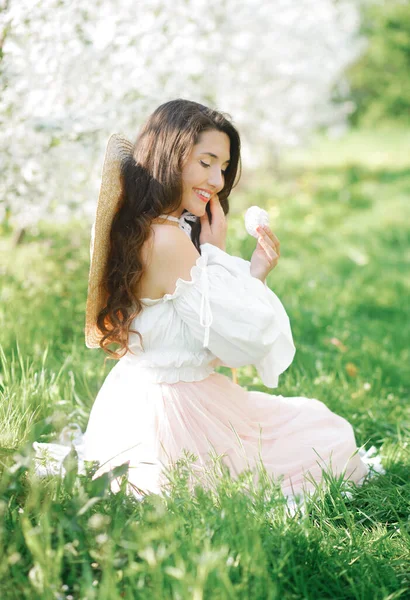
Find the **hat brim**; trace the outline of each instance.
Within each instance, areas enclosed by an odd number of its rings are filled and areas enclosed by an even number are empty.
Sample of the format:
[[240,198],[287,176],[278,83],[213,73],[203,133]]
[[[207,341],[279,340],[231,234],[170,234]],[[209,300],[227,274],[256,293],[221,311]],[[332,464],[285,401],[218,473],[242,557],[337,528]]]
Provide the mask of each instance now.
[[97,204],[95,221],[92,227],[90,247],[90,264],[86,308],[85,331],[85,340],[87,348],[98,348],[103,335],[97,326],[97,316],[105,306],[108,298],[108,294],[104,284],[106,267],[110,248],[110,232],[113,218],[118,208],[119,201],[123,191],[121,174],[123,161],[133,154],[134,146],[124,137],[118,134],[112,134],[108,141],[104,160],[100,190]]

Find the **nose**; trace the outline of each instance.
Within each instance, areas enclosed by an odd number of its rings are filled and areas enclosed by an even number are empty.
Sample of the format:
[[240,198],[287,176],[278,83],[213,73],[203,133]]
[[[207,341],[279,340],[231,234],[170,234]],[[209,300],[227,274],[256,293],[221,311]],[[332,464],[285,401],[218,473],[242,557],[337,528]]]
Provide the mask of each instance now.
[[214,187],[217,193],[222,190],[222,189],[224,185],[224,177],[220,169],[216,166],[215,167],[215,168],[209,170],[208,182],[210,186]]

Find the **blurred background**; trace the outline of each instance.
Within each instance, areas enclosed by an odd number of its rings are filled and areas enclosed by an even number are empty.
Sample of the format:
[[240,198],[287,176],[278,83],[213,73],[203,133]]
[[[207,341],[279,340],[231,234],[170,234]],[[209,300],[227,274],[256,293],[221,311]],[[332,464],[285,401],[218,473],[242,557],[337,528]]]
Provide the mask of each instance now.
[[[243,140],[243,175],[230,197],[228,252],[250,258],[255,242],[244,230],[243,214],[254,203],[269,211],[271,226],[281,241],[281,260],[267,280],[289,313],[298,352],[292,367],[281,379],[281,394],[320,397],[334,410],[349,417],[361,443],[371,434],[375,443],[396,432],[397,422],[410,423],[408,400],[409,391],[410,203],[410,3],[403,0],[264,0],[97,0],[90,5],[78,0],[0,0],[0,162],[0,334],[0,419],[2,423],[0,447],[17,447],[40,417],[53,420],[50,432],[71,418],[84,427],[90,407],[112,361],[106,362],[102,353],[89,351],[84,344],[84,324],[88,277],[90,233],[96,207],[104,153],[109,136],[116,131],[134,141],[143,122],[162,102],[179,97],[199,101],[230,114]],[[263,389],[252,366],[239,370],[240,384]],[[18,397],[18,409],[11,408]]]
[[[79,0],[2,0],[0,7],[1,146],[0,219],[2,230],[32,228],[43,219],[64,222],[73,217],[93,221],[105,146],[111,132],[121,132],[134,142],[141,124],[159,104],[177,97],[189,98],[229,113],[243,135],[244,183],[254,180],[253,169],[277,171],[288,149],[308,147],[319,130],[334,138],[350,130],[380,130],[382,126],[401,131],[410,123],[410,6],[408,1],[354,0],[268,0],[262,3],[258,0],[138,0],[98,0],[89,7]],[[390,144],[396,147],[393,133],[380,138],[355,140],[362,152],[378,150],[382,162]]]
[[[410,475],[410,2],[401,0],[0,0],[0,586],[2,599],[95,598],[211,598],[410,598],[408,559]],[[202,102],[230,114],[243,139],[243,178],[230,195],[227,252],[250,260],[256,241],[246,233],[243,219],[246,208],[256,204],[268,211],[272,229],[281,241],[281,259],[266,281],[288,311],[297,353],[291,366],[280,378],[278,389],[264,388],[252,364],[238,369],[238,382],[243,388],[291,397],[317,398],[352,424],[358,446],[377,447],[387,474],[342,498],[340,480],[314,501],[302,520],[283,518],[283,502],[270,493],[257,496],[246,478],[238,488],[224,482],[219,495],[198,493],[194,502],[185,487],[185,467],[173,479],[175,487],[165,505],[145,502],[131,511],[123,496],[108,498],[109,480],[76,477],[76,458],[71,453],[64,482],[35,483],[27,471],[34,441],[70,444],[69,431],[85,430],[90,409],[106,376],[116,362],[85,346],[84,332],[90,241],[106,144],[111,133],[120,132],[134,142],[141,124],[162,102],[180,97]]]

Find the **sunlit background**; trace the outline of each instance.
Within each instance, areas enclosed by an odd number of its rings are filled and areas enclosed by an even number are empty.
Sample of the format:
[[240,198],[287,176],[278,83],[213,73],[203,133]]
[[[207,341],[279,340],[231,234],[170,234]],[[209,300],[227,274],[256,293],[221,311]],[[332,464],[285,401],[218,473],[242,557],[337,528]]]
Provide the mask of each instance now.
[[0,223],[15,228],[33,227],[43,218],[57,222],[85,216],[91,223],[95,210],[104,151],[110,133],[121,132],[134,142],[141,124],[158,105],[177,96],[194,100],[229,113],[242,134],[245,179],[254,168],[276,169],[287,148],[307,148],[318,129],[334,137],[353,127],[379,127],[382,122],[407,124],[409,120],[410,94],[409,34],[410,8],[408,2],[344,0],[244,0],[101,0],[88,4],[78,0],[3,0],[1,4],[1,60],[0,133],[2,174],[0,181]]
[[[410,598],[408,558],[410,497],[410,110],[410,2],[395,0],[49,0],[0,0],[0,600],[270,599],[389,600]],[[90,256],[89,247],[106,144],[111,133],[120,132],[134,142],[140,126],[160,103],[180,97],[198,101],[230,114],[243,140],[243,176],[229,197],[227,252],[250,260],[257,241],[245,231],[243,216],[248,206],[257,205],[267,210],[271,227],[281,241],[281,259],[266,281],[287,310],[297,351],[291,367],[281,375],[278,389],[265,389],[253,365],[237,368],[238,383],[247,390],[319,399],[352,424],[358,446],[375,451],[387,473],[344,495],[343,481],[330,479],[300,518],[286,518],[282,499],[272,486],[255,490],[249,474],[234,483],[216,466],[215,493],[187,489],[188,471],[185,461],[170,477],[170,495],[132,504],[125,494],[110,495],[110,476],[94,479],[78,475],[75,451],[65,460],[66,478],[33,478],[33,442],[57,442],[71,447],[70,432],[84,431],[97,393],[115,361],[106,360],[103,352],[85,347],[84,330]],[[229,378],[230,368],[218,367]]]

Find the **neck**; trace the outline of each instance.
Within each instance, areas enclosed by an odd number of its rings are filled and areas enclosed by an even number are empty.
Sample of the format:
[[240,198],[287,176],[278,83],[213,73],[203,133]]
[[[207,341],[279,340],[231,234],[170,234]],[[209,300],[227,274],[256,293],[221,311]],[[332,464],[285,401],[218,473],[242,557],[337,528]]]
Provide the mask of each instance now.
[[174,215],[160,215],[160,216],[152,220],[151,223],[158,224],[172,225],[173,226],[179,227],[179,223],[178,218],[173,216]]

